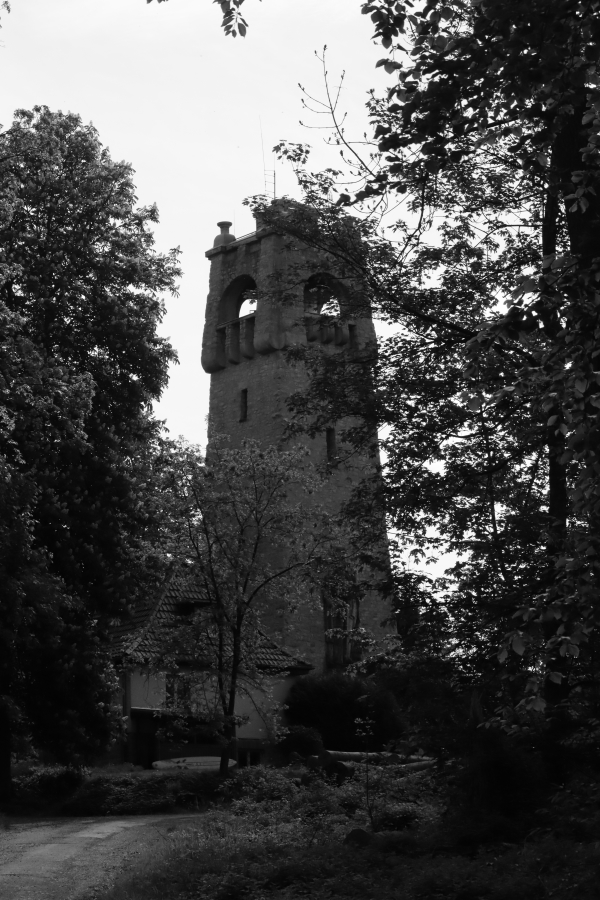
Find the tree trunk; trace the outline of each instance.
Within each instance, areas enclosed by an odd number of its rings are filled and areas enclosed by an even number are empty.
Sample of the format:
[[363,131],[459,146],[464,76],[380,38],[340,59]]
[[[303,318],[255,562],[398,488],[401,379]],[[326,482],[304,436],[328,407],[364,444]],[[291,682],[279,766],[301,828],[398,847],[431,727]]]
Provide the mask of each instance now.
[[224,776],[228,774],[229,770],[229,760],[233,759],[237,760],[237,747],[238,743],[235,725],[224,729],[224,735],[226,739],[226,742],[222,748],[220,762],[220,774]]
[[[549,577],[552,577],[554,556],[563,548],[566,531],[568,508],[566,466],[560,461],[565,449],[564,435],[558,430],[562,420],[560,409],[556,407],[547,411],[548,417],[556,415],[558,420],[551,426],[547,426],[547,440],[549,473],[548,490],[549,534],[547,546],[548,554],[551,558]],[[563,168],[563,150],[558,148],[558,138],[552,154],[552,166],[559,167],[558,177],[549,186],[546,193],[542,232],[542,250],[544,258],[555,254],[557,249],[557,232],[559,209],[559,190],[566,177]],[[557,312],[552,303],[550,289],[547,285],[540,299],[540,314],[545,332],[550,340],[555,339],[561,327]]]
[[11,769],[11,726],[9,714],[6,709],[0,708],[0,800],[4,800],[9,798],[12,792]]
[[[568,511],[568,496],[567,489],[566,466],[559,461],[565,450],[565,439],[561,432],[556,433],[560,421],[560,417],[558,422],[548,428],[549,497],[548,502],[548,512],[550,520],[547,547],[549,556],[554,557],[563,550],[566,534]],[[554,409],[549,412],[554,413]]]
[[582,150],[586,145],[589,137],[588,128],[582,124],[582,118],[587,108],[584,101],[575,107],[572,117],[556,136],[553,148],[552,161],[558,172],[561,193],[564,200],[571,252],[581,256],[584,265],[588,264],[594,256],[600,255],[600,182],[596,177],[594,185],[595,195],[587,193],[585,197],[588,205],[585,210],[571,198],[567,199],[568,194],[573,194],[577,185],[570,180],[573,173],[589,171],[589,164],[583,159]]
[[[559,403],[544,414],[550,417],[556,417],[554,424],[546,427],[548,470],[548,534],[546,546],[547,555],[546,588],[550,589],[555,578],[557,558],[564,549],[567,530],[568,502],[566,465],[560,461],[565,449],[565,438],[559,428],[563,418]],[[542,251],[545,258],[556,254],[559,210],[559,195],[567,193],[567,178],[570,182],[570,172],[577,167],[575,157],[565,158],[565,137],[561,133],[555,142],[552,153],[552,167],[555,177],[547,189],[542,230]],[[555,650],[546,661],[547,672],[560,671],[564,678],[560,685],[547,679],[544,688],[545,699],[551,705],[561,701],[568,693],[567,672],[564,658]],[[560,318],[553,302],[552,288],[547,285],[540,299],[540,315],[546,334],[551,342],[555,340],[561,328]],[[555,634],[556,624],[554,620],[543,624],[544,640],[549,640]]]

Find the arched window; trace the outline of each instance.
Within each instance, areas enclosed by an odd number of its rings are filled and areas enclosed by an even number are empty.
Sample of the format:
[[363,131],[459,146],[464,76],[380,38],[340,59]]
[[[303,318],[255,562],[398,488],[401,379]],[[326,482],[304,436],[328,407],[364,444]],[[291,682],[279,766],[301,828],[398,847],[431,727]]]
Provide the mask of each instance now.
[[334,277],[326,273],[316,273],[307,280],[304,289],[304,301],[306,313],[310,316],[325,316],[332,318],[340,318],[344,299],[344,289],[341,283]]
[[257,296],[255,289],[249,289],[244,291],[241,297],[242,301],[238,315],[240,319],[248,315],[254,314],[256,312]]
[[344,286],[334,277],[327,273],[315,273],[306,281],[304,289],[304,303],[306,334],[309,341],[318,340],[322,343],[345,343],[347,339],[348,328],[339,321],[345,312],[347,295]]
[[[237,319],[242,315],[247,315],[256,310],[256,284],[253,278],[248,275],[241,275],[234,279],[225,290],[220,301],[219,308],[218,323],[223,324]],[[249,308],[250,304],[247,302],[254,298],[254,304],[253,308]],[[246,310],[242,313],[242,309]]]

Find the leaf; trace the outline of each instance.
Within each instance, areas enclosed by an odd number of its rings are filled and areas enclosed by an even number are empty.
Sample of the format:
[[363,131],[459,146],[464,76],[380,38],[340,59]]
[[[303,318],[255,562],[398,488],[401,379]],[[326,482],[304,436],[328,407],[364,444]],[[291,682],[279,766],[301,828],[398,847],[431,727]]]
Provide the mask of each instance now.
[[547,705],[545,700],[540,696],[536,696],[528,705],[529,709],[539,712],[544,712]]
[[548,680],[554,683],[561,684],[563,679],[563,675],[561,673],[557,672],[551,672],[548,677]]
[[510,296],[514,299],[517,299],[525,294],[534,292],[539,289],[539,283],[537,278],[530,277],[523,280],[513,291]]
[[522,638],[518,633],[512,639],[512,650],[520,656],[523,656],[526,646]]

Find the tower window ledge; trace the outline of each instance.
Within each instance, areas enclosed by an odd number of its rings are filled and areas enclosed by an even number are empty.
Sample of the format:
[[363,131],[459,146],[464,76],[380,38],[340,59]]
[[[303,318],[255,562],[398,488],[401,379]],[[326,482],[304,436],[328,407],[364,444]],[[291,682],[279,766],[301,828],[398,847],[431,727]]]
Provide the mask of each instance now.
[[229,325],[237,323],[244,320],[255,318],[256,314],[257,313],[253,312],[252,313],[236,318],[225,321],[218,322],[216,327],[219,329],[225,329]]

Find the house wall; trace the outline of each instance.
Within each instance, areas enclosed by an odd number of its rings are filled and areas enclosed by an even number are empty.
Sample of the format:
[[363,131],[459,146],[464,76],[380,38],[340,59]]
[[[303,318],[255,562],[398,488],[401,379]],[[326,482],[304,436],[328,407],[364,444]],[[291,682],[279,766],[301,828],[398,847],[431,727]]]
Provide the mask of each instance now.
[[[261,713],[261,707],[265,706],[265,697],[256,696],[254,703],[250,697],[239,697],[236,706],[236,714],[249,716],[249,722],[245,725],[240,726],[238,730],[238,738],[242,741],[250,740],[263,741],[269,740],[271,724]],[[276,709],[284,703],[291,687],[298,677],[289,675],[284,677],[268,679],[271,710]]]
[[[126,761],[149,768],[155,760],[187,755],[192,756],[219,755],[215,745],[203,744],[177,744],[160,739],[156,735],[160,722],[159,713],[164,709],[166,693],[164,676],[149,674],[141,668],[124,673],[124,714],[128,716],[127,739],[123,744],[118,744],[101,760],[105,764]],[[240,715],[248,717],[249,721],[238,729],[238,738],[242,758],[246,760],[248,751],[264,753],[264,747],[272,737],[268,712],[265,716],[265,706],[267,702],[273,710],[283,704],[297,676],[285,676],[268,678],[268,692],[263,694],[256,691],[255,702],[249,697],[239,696],[235,711]]]
[[155,709],[163,707],[166,697],[165,676],[148,673],[139,668],[128,673],[129,687],[128,693],[129,709],[126,714],[127,716],[131,708]]

